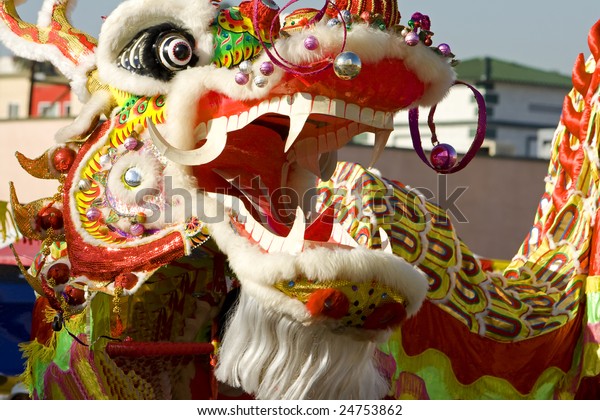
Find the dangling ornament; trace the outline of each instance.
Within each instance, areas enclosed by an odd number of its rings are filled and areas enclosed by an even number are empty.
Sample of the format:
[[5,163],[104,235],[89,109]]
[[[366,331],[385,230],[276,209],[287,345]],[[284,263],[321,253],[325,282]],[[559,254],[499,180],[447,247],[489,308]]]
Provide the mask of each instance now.
[[431,139],[433,147],[430,156],[430,160],[428,160],[423,150],[419,128],[419,113],[418,108],[409,109],[409,127],[415,150],[424,163],[439,173],[447,174],[456,172],[464,168],[473,158],[480,148],[484,140],[485,136],[487,121],[485,102],[482,95],[473,86],[457,80],[454,85],[460,84],[468,87],[472,92],[478,105],[478,124],[475,137],[468,151],[462,159],[458,161],[456,150],[451,145],[438,142],[435,124],[432,120],[437,106],[433,106],[430,111],[428,122],[432,135]]
[[450,144],[441,143],[434,146],[431,152],[430,157],[431,162],[435,169],[445,171],[449,170],[455,166],[457,161],[457,153],[455,149]]

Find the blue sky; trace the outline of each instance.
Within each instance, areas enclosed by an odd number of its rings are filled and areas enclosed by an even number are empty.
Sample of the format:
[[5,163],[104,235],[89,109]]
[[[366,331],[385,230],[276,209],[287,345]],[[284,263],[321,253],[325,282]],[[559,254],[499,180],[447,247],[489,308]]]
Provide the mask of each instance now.
[[[568,1],[520,0],[487,1],[477,0],[399,0],[399,7],[402,14],[402,22],[406,23],[412,13],[418,11],[429,15],[432,21],[432,30],[435,34],[434,43],[449,43],[459,59],[466,59],[479,56],[490,56],[546,70],[558,71],[565,74],[570,74],[573,63],[578,53],[582,52],[587,56],[589,52],[587,45],[587,34],[592,25],[600,18],[600,0],[572,0]],[[110,13],[122,1],[116,0],[79,0],[73,16],[74,25],[97,37],[102,22],[101,17]],[[18,9],[23,18],[34,21],[42,0],[29,0]],[[303,7],[316,7],[324,4],[316,0],[300,0],[291,9]],[[282,7],[288,0],[275,0]],[[237,4],[237,0],[230,0],[231,4]]]

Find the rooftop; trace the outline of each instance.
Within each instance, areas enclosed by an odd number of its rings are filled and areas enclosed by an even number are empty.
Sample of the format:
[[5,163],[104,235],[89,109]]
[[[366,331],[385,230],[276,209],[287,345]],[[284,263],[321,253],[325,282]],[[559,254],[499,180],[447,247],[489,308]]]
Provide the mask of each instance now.
[[573,85],[570,77],[556,72],[542,70],[490,57],[479,57],[460,62],[456,69],[458,79],[474,83],[483,82],[500,82],[516,84],[535,85],[553,87],[569,88]]

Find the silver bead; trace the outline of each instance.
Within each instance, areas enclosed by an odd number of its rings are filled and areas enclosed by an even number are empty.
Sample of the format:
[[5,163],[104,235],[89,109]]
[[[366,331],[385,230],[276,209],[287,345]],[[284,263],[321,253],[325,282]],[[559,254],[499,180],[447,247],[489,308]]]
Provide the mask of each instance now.
[[259,75],[254,78],[253,81],[256,87],[263,88],[268,85],[268,80],[265,76]]
[[139,186],[142,182],[142,176],[138,168],[134,167],[128,169],[125,173],[123,178],[125,183],[129,186],[134,188]]
[[92,184],[90,180],[84,179],[83,179],[79,181],[78,185],[78,189],[83,192],[84,191],[88,191],[91,187]]
[[111,161],[111,157],[107,154],[105,155],[100,156],[99,161],[100,165],[104,168],[110,166],[112,162]]
[[359,75],[362,68],[362,64],[360,59],[358,55],[352,52],[347,51],[338,55],[334,61],[334,65],[333,65],[335,74],[342,80],[349,80],[353,79]]
[[242,73],[246,74],[250,74],[252,71],[252,64],[250,61],[246,60],[246,61],[241,62],[238,67],[239,71]]
[[327,22],[327,26],[330,27],[334,27],[340,25],[340,20],[336,18],[333,18],[328,21]]

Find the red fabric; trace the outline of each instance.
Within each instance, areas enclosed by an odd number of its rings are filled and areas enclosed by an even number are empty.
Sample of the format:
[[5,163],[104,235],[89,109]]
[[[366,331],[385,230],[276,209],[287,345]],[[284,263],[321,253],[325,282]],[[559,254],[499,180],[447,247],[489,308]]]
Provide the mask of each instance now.
[[426,300],[422,308],[415,317],[407,320],[402,327],[402,344],[408,356],[416,356],[431,348],[436,349],[446,354],[451,361],[453,372],[460,383],[467,385],[486,375],[506,379],[522,394],[529,393],[542,373],[552,365],[566,372],[571,366],[573,353],[577,340],[581,333],[581,315],[557,330],[531,339],[517,342],[503,343],[471,333],[461,322]]
[[48,301],[45,297],[41,297],[36,299],[32,313],[31,340],[35,340],[44,345],[48,343],[53,333],[52,327],[51,323],[46,322],[46,315],[45,317],[46,310],[50,308]]

